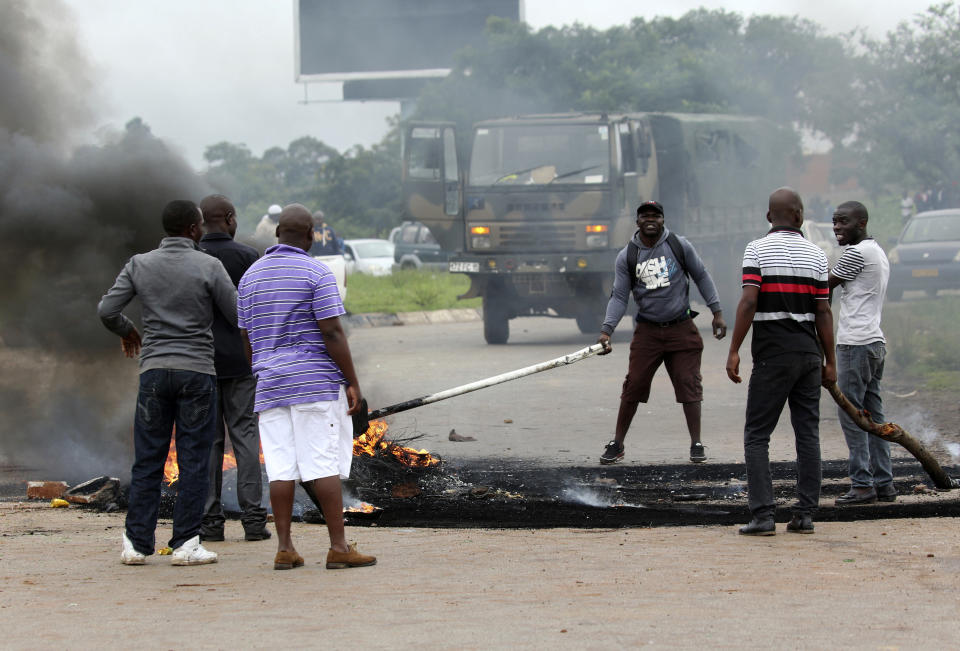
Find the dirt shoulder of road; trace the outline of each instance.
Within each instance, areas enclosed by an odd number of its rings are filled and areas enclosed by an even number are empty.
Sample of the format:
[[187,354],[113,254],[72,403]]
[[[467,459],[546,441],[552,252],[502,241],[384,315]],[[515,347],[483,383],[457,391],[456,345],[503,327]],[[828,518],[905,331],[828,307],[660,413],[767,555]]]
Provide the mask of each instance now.
[[[464,529],[348,528],[348,536],[380,559],[375,567],[336,571],[323,569],[327,535],[323,526],[294,523],[294,536],[307,565],[294,571],[273,571],[274,541],[244,543],[240,522],[227,521],[227,541],[208,545],[220,554],[219,564],[174,568],[165,556],[150,556],[146,566],[130,567],[119,564],[123,513],[103,514],[76,508],[52,509],[41,503],[0,502],[0,603],[6,648],[94,648],[130,646],[147,649],[259,647],[424,648],[612,648],[650,645],[675,648],[758,647],[950,648],[956,644],[960,563],[960,529],[955,518],[818,523],[814,535],[779,534],[769,538],[738,537],[733,527],[512,530]],[[169,534],[169,522],[160,523],[158,547]]]

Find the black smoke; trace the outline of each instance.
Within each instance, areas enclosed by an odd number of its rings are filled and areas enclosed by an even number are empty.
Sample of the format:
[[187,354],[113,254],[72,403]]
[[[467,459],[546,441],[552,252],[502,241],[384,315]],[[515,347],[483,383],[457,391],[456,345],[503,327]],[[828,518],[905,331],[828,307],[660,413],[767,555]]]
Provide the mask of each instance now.
[[137,370],[135,361],[122,358],[119,339],[102,328],[95,307],[130,255],[155,248],[163,236],[159,215],[166,202],[178,198],[200,199],[210,189],[191,167],[135,117],[120,130],[100,133],[96,145],[72,146],[89,139],[96,122],[96,75],[83,56],[67,8],[54,1],[7,0],[0,4],[0,281],[0,354],[5,372],[0,380],[0,458],[45,472],[44,479],[76,480],[103,473],[127,474],[131,457],[131,429]]

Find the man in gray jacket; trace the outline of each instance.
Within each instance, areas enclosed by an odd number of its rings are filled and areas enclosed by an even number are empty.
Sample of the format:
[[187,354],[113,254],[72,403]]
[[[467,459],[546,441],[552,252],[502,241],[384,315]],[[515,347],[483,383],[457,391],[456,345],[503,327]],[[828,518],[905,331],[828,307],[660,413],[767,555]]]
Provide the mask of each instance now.
[[[134,427],[134,456],[121,562],[128,565],[142,565],[154,549],[163,470],[175,424],[179,475],[171,541],[172,565],[196,565],[216,562],[217,555],[200,545],[199,534],[207,494],[209,457],[215,429],[216,405],[216,379],[212,325],[215,308],[231,323],[237,323],[236,290],[220,260],[201,252],[197,245],[202,236],[200,211],[192,201],[178,200],[168,203],[161,218],[166,235],[158,249],[131,257],[98,306],[98,313],[105,327],[122,338],[122,350],[128,358],[139,356],[140,376]],[[141,299],[144,338],[122,311],[136,295]]]
[[660,365],[665,364],[674,388],[676,399],[682,405],[691,440],[690,460],[697,464],[706,460],[701,434],[702,379],[700,369],[703,341],[692,319],[698,314],[690,309],[688,277],[692,278],[705,302],[713,314],[712,329],[715,338],[721,339],[727,334],[715,285],[694,248],[685,238],[674,235],[665,228],[663,207],[657,201],[646,201],[637,208],[637,229],[631,241],[617,256],[613,289],[598,342],[605,346],[603,354],[610,353],[610,337],[626,311],[628,297],[631,290],[638,308],[635,330],[630,348],[628,371],[623,384],[614,439],[608,443],[600,459],[601,464],[615,463],[624,457],[624,439],[639,405],[648,401],[653,376]]

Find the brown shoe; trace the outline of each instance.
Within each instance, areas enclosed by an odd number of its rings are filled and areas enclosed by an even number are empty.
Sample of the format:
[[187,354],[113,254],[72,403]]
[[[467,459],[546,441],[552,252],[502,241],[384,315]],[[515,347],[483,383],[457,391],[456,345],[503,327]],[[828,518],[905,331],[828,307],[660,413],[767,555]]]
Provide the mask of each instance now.
[[274,570],[288,570],[305,565],[304,564],[304,559],[300,555],[293,551],[278,551],[275,557],[274,564]]
[[357,550],[355,543],[348,546],[349,551],[345,553],[329,548],[326,561],[326,569],[343,569],[353,567],[371,566],[376,564],[376,557],[369,555],[360,554]]

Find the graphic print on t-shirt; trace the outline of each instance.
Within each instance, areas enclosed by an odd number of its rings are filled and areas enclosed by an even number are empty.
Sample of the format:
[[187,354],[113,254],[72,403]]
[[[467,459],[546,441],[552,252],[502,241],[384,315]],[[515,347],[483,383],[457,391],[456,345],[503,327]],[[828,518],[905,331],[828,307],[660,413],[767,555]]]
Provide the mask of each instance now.
[[672,259],[668,261],[665,255],[658,258],[653,258],[642,261],[638,263],[635,271],[638,282],[643,284],[646,289],[651,290],[670,286],[670,275],[676,265]]

